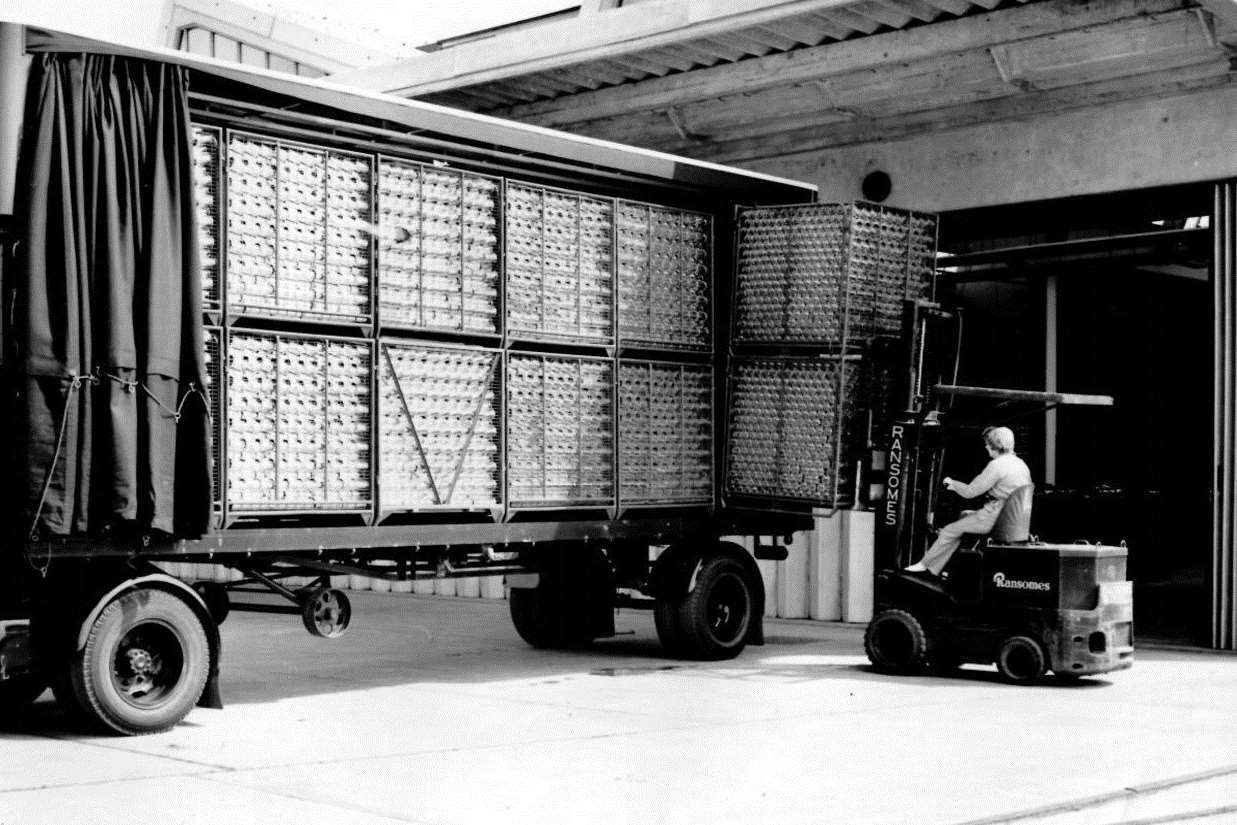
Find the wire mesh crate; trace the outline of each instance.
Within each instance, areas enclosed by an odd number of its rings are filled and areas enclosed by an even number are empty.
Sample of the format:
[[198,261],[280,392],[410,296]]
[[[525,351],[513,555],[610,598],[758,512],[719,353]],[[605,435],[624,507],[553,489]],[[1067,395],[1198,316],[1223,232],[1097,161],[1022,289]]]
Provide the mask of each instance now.
[[204,328],[204,343],[206,371],[206,391],[209,401],[212,468],[212,502],[215,509],[220,511],[223,505],[224,469],[223,446],[224,448],[222,385],[222,377],[224,361],[222,328],[208,326]]
[[266,513],[329,511],[368,512],[372,508],[371,451],[372,342],[358,339],[232,331],[227,340],[226,400],[227,416],[227,508],[229,512]]
[[624,505],[707,503],[713,499],[714,402],[711,365],[621,359],[618,366],[619,454],[619,482],[620,502]]
[[850,486],[853,475],[856,389],[860,375],[860,360],[852,356],[809,358],[778,358],[742,357],[733,359],[728,387],[729,403],[728,435],[724,489],[727,496],[770,498],[830,507],[847,505],[854,499]]
[[371,323],[372,229],[372,161],[371,157],[231,132],[227,145],[227,303],[232,313],[363,324]]
[[867,203],[771,207],[747,210],[739,213],[734,338],[736,344],[787,344],[834,346],[899,332],[904,299],[929,297],[932,289],[936,247],[936,217]]
[[508,353],[505,382],[507,403],[506,440],[508,501],[511,508],[529,508],[613,505],[614,495],[614,411],[613,361],[597,358]]
[[499,333],[498,200],[500,180],[419,164],[382,158],[378,167],[379,229],[378,292],[381,321],[384,327],[489,334]]
[[506,184],[505,209],[506,314],[508,335],[529,340],[605,344],[614,341],[614,319],[613,202],[580,194],[510,182]]
[[712,219],[707,215],[628,201],[618,201],[616,214],[619,282],[618,313],[619,337],[625,343],[675,349],[706,351],[711,350],[712,330]]
[[456,347],[383,340],[379,342],[379,425],[380,508],[383,515],[394,512],[447,508],[495,508],[502,503],[500,376],[501,351],[492,349]]
[[220,131],[213,127],[193,126],[192,131],[192,147],[194,194],[197,221],[203,309],[209,311],[219,311],[222,302],[220,268],[220,216],[221,212],[220,183]]

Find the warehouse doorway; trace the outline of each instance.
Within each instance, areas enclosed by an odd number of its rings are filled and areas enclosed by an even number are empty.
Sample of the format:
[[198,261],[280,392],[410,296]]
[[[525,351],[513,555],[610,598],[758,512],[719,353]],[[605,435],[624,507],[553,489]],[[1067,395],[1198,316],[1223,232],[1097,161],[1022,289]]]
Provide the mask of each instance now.
[[942,290],[962,307],[967,324],[959,383],[1113,395],[1113,409],[1063,409],[1017,427],[1024,444],[1020,448],[1040,483],[1032,530],[1048,540],[1126,542],[1129,549],[1129,575],[1135,584],[1136,629],[1141,638],[1190,645],[1209,645],[1211,632],[1213,365],[1210,213],[1214,194],[1211,186],[1186,186],[944,214],[941,221],[941,250],[951,257]]

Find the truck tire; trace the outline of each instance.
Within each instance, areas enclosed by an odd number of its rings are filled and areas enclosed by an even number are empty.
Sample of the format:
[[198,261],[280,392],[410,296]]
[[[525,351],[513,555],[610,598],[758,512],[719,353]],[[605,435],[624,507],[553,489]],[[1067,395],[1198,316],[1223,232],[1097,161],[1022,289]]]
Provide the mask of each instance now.
[[926,632],[917,618],[909,612],[901,609],[886,609],[877,614],[870,622],[865,632],[864,647],[870,662],[879,670],[890,672],[914,672],[923,669],[928,659],[928,644]]
[[205,629],[195,611],[176,595],[154,588],[140,588],[122,593],[112,600],[90,625],[84,650],[73,657],[69,670],[72,689],[79,706],[98,727],[129,735],[153,733],[168,730],[182,720],[196,704],[205,686],[210,668],[210,649]]
[[546,551],[538,560],[539,583],[536,588],[512,588],[509,595],[509,609],[516,632],[526,643],[539,648],[573,648],[587,645],[599,636],[607,634],[602,621],[602,613],[613,615],[613,587],[604,569],[604,558],[582,547]]
[[1001,642],[996,659],[998,671],[1005,680],[1013,684],[1031,684],[1042,678],[1047,670],[1047,657],[1040,643],[1031,637],[1023,635],[1009,636]]
[[655,620],[662,643],[672,655],[695,659],[714,661],[735,658],[746,647],[755,601],[746,570],[740,561],[728,555],[719,555],[703,559],[695,577],[695,588],[677,599],[659,599],[655,611]]

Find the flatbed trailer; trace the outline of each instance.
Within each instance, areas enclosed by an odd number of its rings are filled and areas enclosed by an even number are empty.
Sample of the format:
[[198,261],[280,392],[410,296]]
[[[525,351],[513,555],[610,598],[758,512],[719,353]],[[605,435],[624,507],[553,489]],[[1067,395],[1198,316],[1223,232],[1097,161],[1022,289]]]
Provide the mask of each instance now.
[[[56,79],[107,71],[183,84],[188,127],[168,144],[194,167],[175,195],[198,210],[185,268],[170,275],[137,266],[137,280],[180,279],[187,334],[205,342],[201,387],[188,366],[161,402],[156,379],[87,360],[42,375],[30,367],[30,329],[5,326],[5,379],[16,444],[11,502],[24,502],[0,565],[0,704],[12,714],[50,684],[58,700],[98,727],[127,734],[165,730],[198,705],[220,706],[218,625],[231,609],[272,609],[231,598],[255,587],[278,594],[316,636],[341,636],[352,614],[346,595],[330,586],[333,574],[399,579],[505,575],[514,627],[533,646],[579,645],[613,633],[616,605],[653,610],[662,643],[675,655],[721,660],[762,642],[763,586],[756,559],[783,559],[792,533],[812,527],[812,511],[854,505],[862,414],[900,378],[860,398],[868,342],[899,330],[903,304],[930,298],[935,249],[934,218],[872,205],[817,205],[809,185],[163,50],[142,49],[3,23],[4,70],[32,73],[22,157],[60,139],[72,146],[81,123],[47,114]],[[168,417],[174,453],[198,427],[209,440],[210,489],[180,498],[208,513],[197,530],[154,517],[75,517],[68,468],[88,398],[148,394],[145,429]],[[29,301],[38,239],[59,230],[34,215],[41,183],[26,161],[15,206],[3,225],[5,303]],[[157,565],[211,562],[240,572],[232,583],[181,581]],[[430,258],[455,269],[450,287],[437,293]],[[35,413],[44,415],[42,446],[30,444]],[[569,398],[565,417],[547,398]],[[192,465],[193,443],[176,471]]]

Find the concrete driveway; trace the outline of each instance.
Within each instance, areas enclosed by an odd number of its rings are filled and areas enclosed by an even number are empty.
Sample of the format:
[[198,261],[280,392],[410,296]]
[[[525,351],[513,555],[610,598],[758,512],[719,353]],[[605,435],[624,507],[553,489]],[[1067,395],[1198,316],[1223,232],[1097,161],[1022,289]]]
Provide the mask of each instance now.
[[727,663],[683,663],[663,658],[648,613],[620,613],[620,635],[583,652],[545,652],[526,647],[513,632],[504,602],[356,592],[354,627],[342,640],[326,641],[306,635],[297,617],[236,613],[224,624],[223,711],[197,709],[171,733],[139,738],[99,737],[73,729],[47,694],[15,731],[0,733],[0,825],[74,825],[204,823],[644,823],[1036,823],[1040,825],[1237,821],[1237,656],[1165,650],[1140,650],[1134,669],[1076,685],[1006,686],[991,669],[967,668],[954,677],[890,677],[871,672],[862,653],[861,628],[825,623],[771,621],[768,644]]

